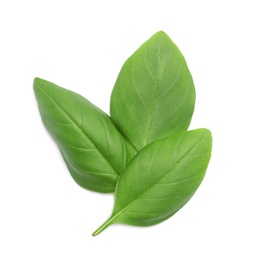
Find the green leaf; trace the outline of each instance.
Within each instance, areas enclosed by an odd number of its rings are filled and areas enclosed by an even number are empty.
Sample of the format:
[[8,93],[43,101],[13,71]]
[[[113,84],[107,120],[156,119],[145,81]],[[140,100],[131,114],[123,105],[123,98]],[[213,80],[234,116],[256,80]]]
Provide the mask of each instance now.
[[193,81],[185,60],[178,48],[164,32],[159,32],[154,35],[135,52],[124,64],[120,72],[112,92],[111,101],[111,116],[112,120],[119,130],[136,149],[139,150],[151,142],[156,140],[178,132],[187,130],[194,110],[195,96],[195,91]]
[[152,143],[139,152],[129,164],[125,170],[120,176],[116,187],[115,198],[116,198],[113,212],[111,216],[99,229],[94,232],[94,237],[111,224],[118,223],[141,226],[147,226],[156,224],[161,222],[173,215],[188,202],[199,186],[204,177],[207,168],[211,153],[211,146],[212,142],[211,133],[206,129],[200,129],[192,131],[179,133]]
[[60,87],[50,82],[37,78],[34,80],[34,89],[42,119],[47,129],[50,133],[59,147],[69,170],[75,181],[81,186],[94,191],[103,192],[113,192],[118,176],[136,153],[135,149],[126,141],[115,127],[110,119],[105,113],[81,96],[73,92]]

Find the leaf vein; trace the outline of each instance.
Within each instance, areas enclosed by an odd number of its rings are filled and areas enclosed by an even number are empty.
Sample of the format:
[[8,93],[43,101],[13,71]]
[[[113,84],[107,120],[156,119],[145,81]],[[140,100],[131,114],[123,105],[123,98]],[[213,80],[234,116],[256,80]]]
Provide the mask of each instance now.
[[[154,125],[153,126],[152,128],[154,128],[165,121],[168,118],[181,107],[182,104],[184,103],[189,91],[188,91],[190,87],[187,87],[186,89],[185,96],[184,94],[183,98],[177,107],[164,117],[161,119],[163,120],[161,120]],[[190,79],[189,84],[191,81]],[[184,118],[186,118],[185,116]]]
[[[158,74],[158,79],[153,78],[156,80],[156,86],[154,98],[153,107],[151,111],[152,114],[151,115],[150,124],[147,135],[146,140],[146,145],[148,144],[150,137],[152,129],[153,121],[154,117],[154,113],[158,96],[158,93],[160,82],[161,73],[163,68],[161,56],[161,45],[160,43],[159,51],[160,69]],[[144,57],[143,59],[145,64],[148,70],[149,71],[150,71],[147,65]]]

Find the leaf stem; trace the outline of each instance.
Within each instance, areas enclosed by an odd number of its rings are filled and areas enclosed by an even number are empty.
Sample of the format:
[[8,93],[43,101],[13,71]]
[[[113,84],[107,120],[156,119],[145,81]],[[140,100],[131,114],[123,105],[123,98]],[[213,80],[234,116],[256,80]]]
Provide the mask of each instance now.
[[111,225],[113,221],[116,217],[116,215],[114,216],[112,216],[99,227],[92,235],[93,236],[97,236],[99,234],[109,226]]

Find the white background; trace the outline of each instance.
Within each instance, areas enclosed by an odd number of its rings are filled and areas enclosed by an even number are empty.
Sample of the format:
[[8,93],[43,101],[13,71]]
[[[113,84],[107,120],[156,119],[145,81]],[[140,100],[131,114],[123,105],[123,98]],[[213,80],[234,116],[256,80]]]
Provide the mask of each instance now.
[[[266,79],[266,12],[265,1],[216,1],[212,0],[156,1],[66,1],[4,1],[0,1],[0,96],[1,139],[0,196],[0,259],[39,259],[178,259],[187,260],[202,259],[206,260],[233,259],[266,259],[266,209],[266,151],[265,97]],[[196,194],[186,206],[170,219],[148,229],[114,224],[97,237],[91,237],[92,232],[110,216],[113,205],[113,195],[94,193],[81,188],[72,180],[56,147],[41,122],[32,87],[33,79],[38,76],[81,94],[108,113],[110,93],[122,64],[142,43],[159,30],[164,30],[178,46],[185,56],[195,82],[197,97],[195,112],[190,129],[208,127],[213,133],[213,154],[205,179]]]

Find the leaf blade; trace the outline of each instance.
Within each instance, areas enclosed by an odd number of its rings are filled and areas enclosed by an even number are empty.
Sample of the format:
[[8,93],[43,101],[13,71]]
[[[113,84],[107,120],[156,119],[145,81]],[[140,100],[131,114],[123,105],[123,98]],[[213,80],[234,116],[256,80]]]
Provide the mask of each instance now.
[[193,81],[184,58],[178,48],[164,32],[159,32],[154,35],[135,52],[124,64],[119,74],[111,95],[111,103],[110,110],[112,120],[120,131],[131,144],[139,150],[151,142],[175,133],[179,131],[187,130],[194,110],[195,96],[195,91]]
[[63,157],[72,176],[77,183],[83,187],[91,190],[103,192],[112,192],[116,183],[117,178],[126,165],[136,153],[134,149],[121,135],[117,130],[110,119],[105,113],[81,96],[73,92],[60,87],[50,82],[37,78],[34,80],[34,90],[43,122],[49,132],[59,147]]
[[[192,131],[179,133],[152,143],[139,152],[129,164],[118,180],[116,188],[116,199],[113,212],[109,220],[97,231],[93,234],[97,234],[112,223],[120,223],[141,226],[147,226],[159,223],[173,215],[188,202],[195,192],[203,179],[210,159],[211,149],[211,135],[209,131],[205,129],[200,129]],[[149,178],[151,168],[153,178]],[[152,156],[155,159],[151,160]]]

